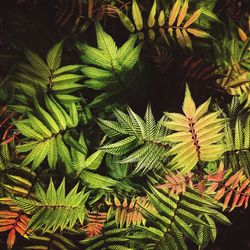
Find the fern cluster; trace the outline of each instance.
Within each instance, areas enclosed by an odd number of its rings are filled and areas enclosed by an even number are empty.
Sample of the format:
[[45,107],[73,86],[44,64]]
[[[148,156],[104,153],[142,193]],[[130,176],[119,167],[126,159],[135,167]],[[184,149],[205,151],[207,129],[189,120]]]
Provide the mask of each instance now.
[[[57,42],[47,52],[35,53],[28,46],[23,50],[12,48],[19,57],[14,60],[0,83],[0,96],[5,105],[0,109],[1,142],[0,147],[0,233],[4,243],[3,249],[103,249],[139,250],[144,249],[189,249],[192,244],[203,250],[217,238],[217,224],[231,225],[228,213],[234,209],[248,206],[250,191],[250,146],[249,85],[249,31],[244,27],[239,27],[230,20],[228,26],[238,33],[228,30],[223,33],[223,26],[216,12],[216,0],[199,2],[191,0],[161,1],[144,1],[134,0],[129,3],[118,1],[73,1],[69,4],[62,0],[57,7],[56,24],[62,29],[70,26],[71,34]],[[148,102],[146,108],[144,97],[151,94],[147,84],[152,71],[159,76],[154,81],[154,88],[164,91],[157,81],[161,78],[174,76],[180,83],[176,88],[182,107],[165,106],[162,111]],[[119,33],[118,26],[127,37],[113,37],[112,27],[104,24],[115,19],[115,32]],[[207,99],[208,93],[198,97],[200,88],[207,93],[213,89],[215,94]],[[0,56],[0,64],[9,65],[3,52]],[[152,57],[158,67],[151,67]],[[96,35],[92,38],[91,27]]]

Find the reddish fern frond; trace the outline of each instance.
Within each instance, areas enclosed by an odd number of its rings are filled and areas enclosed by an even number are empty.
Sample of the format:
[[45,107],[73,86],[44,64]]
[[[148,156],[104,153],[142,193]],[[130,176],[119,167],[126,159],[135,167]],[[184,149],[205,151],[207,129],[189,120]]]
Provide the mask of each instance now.
[[88,236],[89,237],[93,237],[98,235],[102,232],[104,225],[104,223],[107,219],[107,213],[97,212],[92,212],[88,214],[88,220],[87,218],[88,223],[84,226],[84,230]]
[[10,210],[4,210],[0,211],[0,232],[11,231],[8,233],[7,242],[7,247],[8,249],[12,249],[15,243],[16,237],[16,232],[20,234],[23,237],[28,238],[28,234],[30,233],[30,230],[27,230],[28,225],[30,218],[19,209],[21,208],[17,209],[14,207],[10,206]]
[[11,112],[9,111],[7,106],[5,106],[0,109],[0,126],[1,132],[0,130],[1,142],[3,144],[7,144],[15,139],[15,137],[20,133],[17,133],[13,130],[12,130],[14,126],[11,124],[10,123],[10,119],[14,116],[15,112],[13,111]]
[[239,207],[243,205],[247,209],[250,192],[250,179],[245,176],[242,169],[238,171],[227,179],[225,179],[224,175],[224,171],[219,168],[216,174],[212,175],[207,175],[207,185],[209,185],[206,190],[206,193],[211,194],[215,197],[213,198],[219,201],[223,199],[223,210],[230,207],[231,212],[235,207]]
[[157,188],[164,189],[168,189],[170,190],[169,195],[172,196],[173,194],[177,194],[184,193],[186,190],[186,186],[189,185],[192,189],[193,187],[193,183],[192,179],[193,173],[189,172],[188,172],[186,177],[185,177],[182,175],[178,174],[174,174],[166,175],[165,178],[166,178],[165,183],[157,186]]
[[163,74],[166,74],[169,68],[174,62],[174,57],[173,55],[168,52],[170,51],[165,51],[157,47],[156,48],[156,54],[152,56],[153,60],[155,63],[157,70]]
[[110,211],[114,211],[115,215],[115,219],[117,227],[128,227],[132,224],[133,225],[146,225],[146,220],[142,214],[142,207],[145,207],[150,210],[154,211],[155,209],[153,205],[152,205],[147,197],[133,197],[129,202],[125,197],[123,201],[120,201],[115,195],[114,200],[114,204],[112,204],[109,210]]

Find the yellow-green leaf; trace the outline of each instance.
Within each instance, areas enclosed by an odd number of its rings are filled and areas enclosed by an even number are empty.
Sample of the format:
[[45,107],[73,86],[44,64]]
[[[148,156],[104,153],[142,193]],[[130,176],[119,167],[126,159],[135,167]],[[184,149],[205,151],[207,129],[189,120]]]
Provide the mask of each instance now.
[[180,0],[177,0],[173,6],[170,12],[168,24],[170,26],[172,26],[176,20],[176,18],[179,12],[180,8]]
[[209,34],[206,32],[201,30],[190,28],[188,28],[187,31],[197,37],[206,38],[204,37],[209,37]]
[[151,28],[154,26],[155,22],[155,18],[157,5],[156,0],[154,0],[154,2],[150,11],[150,13],[148,19],[148,27]]
[[138,5],[136,0],[133,0],[132,5],[132,15],[136,28],[136,29],[140,31],[143,27],[143,21],[140,9]]
[[118,11],[118,15],[122,23],[126,29],[132,33],[133,31],[134,33],[135,28],[133,24],[129,18],[127,18],[129,17],[125,15],[122,11]]
[[164,25],[165,23],[165,14],[163,10],[161,10],[158,18],[158,24],[160,27]]

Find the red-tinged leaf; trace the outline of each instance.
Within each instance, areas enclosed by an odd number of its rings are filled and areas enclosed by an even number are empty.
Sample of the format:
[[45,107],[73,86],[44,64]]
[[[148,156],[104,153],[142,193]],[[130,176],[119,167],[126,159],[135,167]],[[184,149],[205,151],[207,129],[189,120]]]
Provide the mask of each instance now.
[[208,181],[214,181],[219,182],[223,179],[224,173],[225,172],[218,172],[215,174],[209,174],[207,178]]
[[242,206],[245,200],[246,196],[241,196],[241,197],[237,205],[237,207],[238,207]]
[[216,182],[214,183],[206,189],[206,193],[210,194],[214,192],[217,188],[219,184],[219,183]]
[[187,183],[183,182],[182,187],[182,193],[185,193],[186,191],[186,184]]
[[250,182],[248,178],[242,183],[242,186],[241,184],[240,188],[238,192],[240,193],[246,188],[249,183]]
[[223,205],[223,210],[225,210],[226,209],[231,198],[233,193],[233,190],[232,190],[229,192],[228,193],[225,198]]
[[243,171],[240,171],[239,176],[238,174],[237,178],[232,186],[232,189],[235,189],[238,185],[243,174]]
[[134,196],[131,200],[129,207],[129,209],[133,209],[135,204],[135,199]]
[[27,225],[21,222],[22,221],[17,221],[17,226],[18,226],[25,231],[27,230]]
[[30,218],[25,215],[21,215],[20,217],[20,221],[21,221],[25,224],[27,225],[30,219]]
[[225,185],[226,187],[232,185],[240,174],[241,172],[241,170],[239,171],[233,175],[226,181]]
[[169,194],[170,197],[174,195],[173,194],[175,193],[175,187],[172,187],[172,188]]
[[168,183],[175,184],[176,184],[176,181],[170,176],[166,176],[166,179],[170,182]]
[[137,217],[137,225],[140,225],[142,220],[142,215],[139,211]]
[[250,187],[249,187],[244,191],[244,195],[250,195]]
[[127,200],[126,198],[125,198],[122,205],[125,209],[128,205]]
[[0,217],[3,218],[16,218],[19,214],[17,212],[7,211],[0,211]]
[[219,200],[224,196],[225,191],[225,187],[221,187],[223,188],[219,189],[214,197],[214,199]]
[[20,235],[26,238],[28,238],[27,233],[26,235],[26,230],[24,230],[18,226],[16,226],[15,229]]
[[177,195],[182,192],[182,187],[179,183],[177,186],[176,184],[176,193]]
[[132,218],[132,221],[133,225],[136,225],[137,219],[137,210],[134,210]]
[[192,190],[194,188],[192,180],[190,179],[189,181],[189,185]]
[[132,219],[133,213],[132,211],[129,211],[127,215],[126,223],[126,227],[129,227],[131,223]]
[[246,196],[244,206],[245,210],[248,206],[249,196]]
[[173,185],[174,184],[169,183],[158,185],[156,187],[160,189],[169,189],[173,187]]
[[0,227],[0,232],[8,231],[9,230],[13,228],[13,225],[7,225],[9,226],[4,226]]
[[13,248],[16,238],[16,233],[15,229],[12,229],[8,235],[7,242],[7,246],[8,250],[11,250]]
[[237,193],[234,198],[232,203],[230,211],[232,211],[234,209],[238,202],[240,197],[240,193]]
[[17,222],[16,221],[15,219],[0,219],[0,226],[9,225],[11,225]]
[[[173,174],[171,176],[175,182],[176,183],[181,183],[181,179],[177,176]],[[185,180],[185,179],[184,178],[184,180]]]

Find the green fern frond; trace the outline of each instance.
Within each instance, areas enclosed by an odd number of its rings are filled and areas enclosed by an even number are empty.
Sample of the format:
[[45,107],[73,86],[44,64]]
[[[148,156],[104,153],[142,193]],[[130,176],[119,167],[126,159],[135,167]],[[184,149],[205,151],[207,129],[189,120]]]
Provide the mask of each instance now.
[[80,89],[84,86],[78,83],[83,77],[74,73],[76,71],[80,69],[81,65],[69,65],[61,67],[62,52],[63,44],[64,39],[54,45],[47,53],[46,62],[38,55],[30,50],[26,50],[25,55],[29,63],[18,63],[18,72],[16,72],[11,82],[14,88],[20,90],[24,94],[33,97],[39,94],[40,90],[45,93],[53,91],[52,92],[56,95],[73,93],[76,90]]
[[249,114],[244,120],[240,117],[238,116],[235,122],[230,123],[226,125],[225,130],[225,144],[227,145],[227,149],[225,153],[225,164],[226,164],[232,168],[235,172],[241,168],[243,168],[245,173],[249,178],[250,174],[250,169],[249,167],[250,161],[250,117]]
[[85,203],[90,193],[84,193],[84,189],[77,193],[78,183],[66,196],[65,191],[65,181],[64,178],[57,190],[56,190],[53,182],[51,179],[48,189],[46,193],[40,185],[37,186],[36,195],[36,200],[32,200],[24,198],[19,197],[15,197],[14,200],[15,204],[17,205],[26,212],[31,214],[31,219],[28,226],[34,230],[42,227],[43,232],[50,230],[54,232],[58,229],[62,230],[67,227],[71,228],[75,225],[78,220],[82,224],[84,220],[85,214]]
[[[96,23],[96,29],[97,41],[98,49],[85,44],[78,43],[77,46],[82,54],[81,59],[85,65],[81,69],[82,73],[88,78],[85,82],[85,86],[97,90],[104,90],[109,89],[110,93],[116,94],[121,91],[128,87],[131,76],[128,75],[134,68],[139,58],[141,48],[141,44],[135,47],[137,37],[133,36],[119,48],[117,48],[116,44],[112,37],[103,30],[102,26],[98,23]],[[96,100],[102,96],[97,96],[95,101],[93,99],[92,106],[97,104]],[[107,93],[103,93],[102,99],[105,99]]]
[[[28,119],[25,121],[15,121],[15,125],[22,135],[29,139],[24,141],[25,142],[16,146],[16,147],[19,152],[31,152],[26,157],[22,163],[22,166],[25,166],[32,162],[32,168],[36,169],[44,160],[47,157],[50,168],[54,169],[57,163],[58,155],[61,157],[62,161],[66,163],[68,166],[72,166],[70,153],[64,142],[64,141],[71,147],[75,148],[80,151],[86,152],[86,144],[85,147],[85,151],[81,145],[69,134],[65,133],[68,129],[76,127],[79,121],[78,116],[78,111],[75,104],[71,102],[69,112],[51,96],[45,95],[46,110],[35,100],[35,110],[32,112],[28,112]],[[60,135],[63,131],[64,136]],[[38,153],[39,157],[36,157]]]
[[145,120],[142,119],[129,108],[128,109],[128,115],[118,109],[114,109],[114,114],[117,120],[118,121],[109,121],[101,119],[98,119],[98,124],[111,139],[113,139],[111,143],[104,145],[100,149],[112,155],[123,156],[121,163],[136,163],[136,166],[132,174],[138,173],[143,174],[154,169],[163,167],[162,155],[167,146],[161,143],[160,139],[166,132],[161,123],[164,119],[164,116],[160,122],[156,123],[152,114],[151,107],[148,105],[145,116]]
[[[171,249],[171,246],[175,246],[179,249],[187,249],[185,242],[185,238],[189,239],[201,246],[203,243],[200,236],[201,232],[197,231],[197,226],[206,228],[211,238],[214,239],[214,230],[216,231],[214,220],[219,220],[226,224],[230,224],[229,220],[222,214],[215,210],[220,208],[219,204],[214,203],[213,199],[207,196],[201,197],[199,193],[190,189],[182,195],[178,196],[177,195],[169,196],[168,192],[158,190],[151,185],[150,186],[151,192],[147,192],[148,195],[157,212],[154,212],[142,206],[144,215],[153,226],[152,228],[144,227],[139,227],[139,235],[143,235],[144,231],[144,237],[148,239],[153,249]],[[210,228],[211,224],[214,227]]]

